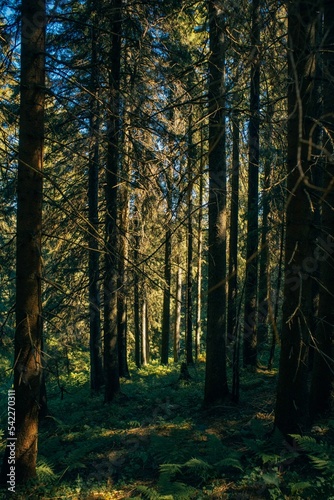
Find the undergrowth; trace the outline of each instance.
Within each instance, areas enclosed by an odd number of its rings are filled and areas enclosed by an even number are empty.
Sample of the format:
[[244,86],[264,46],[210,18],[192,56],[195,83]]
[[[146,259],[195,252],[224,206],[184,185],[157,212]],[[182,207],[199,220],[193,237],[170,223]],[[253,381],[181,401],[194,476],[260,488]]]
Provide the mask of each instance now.
[[[40,424],[38,478],[18,490],[15,496],[18,500],[29,499],[55,499],[78,500],[135,498],[140,499],[267,499],[290,499],[334,498],[334,453],[333,444],[334,426],[331,421],[324,427],[315,427],[310,436],[292,436],[292,444],[285,441],[278,431],[272,432],[276,372],[263,370],[251,374],[244,370],[241,374],[241,403],[237,405],[229,401],[208,410],[202,407],[204,362],[190,368],[191,379],[189,384],[179,380],[180,365],[164,367],[154,364],[138,370],[131,366],[132,379],[122,381],[122,392],[112,404],[104,405],[102,396],[89,397],[88,375],[84,381],[81,369],[77,378],[74,371],[65,379],[66,389],[61,400],[58,381],[50,379],[48,385],[50,415]],[[6,427],[4,407],[1,412],[1,429]]]

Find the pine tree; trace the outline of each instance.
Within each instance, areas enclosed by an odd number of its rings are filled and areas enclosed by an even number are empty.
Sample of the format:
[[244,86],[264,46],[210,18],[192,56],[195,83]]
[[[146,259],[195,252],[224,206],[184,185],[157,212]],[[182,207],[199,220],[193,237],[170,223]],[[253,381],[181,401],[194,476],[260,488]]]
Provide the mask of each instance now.
[[316,62],[316,43],[319,26],[319,3],[309,0],[292,0],[288,6],[288,45],[289,55],[288,120],[288,141],[287,188],[288,194],[286,220],[285,261],[285,279],[281,347],[275,419],[275,425],[285,434],[299,432],[308,422],[308,368],[309,322],[312,309],[311,276],[313,267],[308,264],[313,258],[313,217],[310,190],[308,182],[311,165],[309,159],[309,151],[312,145],[314,102],[313,88],[315,80]]
[[[16,317],[14,371],[15,410],[16,414],[15,431],[16,441],[8,441],[2,467],[1,482],[7,484],[10,467],[8,444],[13,443],[15,450],[15,482],[24,483],[36,475],[39,406],[42,370],[42,299],[41,295],[42,263],[41,234],[42,230],[43,166],[45,84],[45,40],[46,8],[44,0],[37,2],[30,0],[22,0],[21,43],[20,112],[19,147],[19,159],[17,189],[17,232],[16,255]],[[10,433],[9,439],[13,437]]]
[[225,344],[226,326],[226,293],[225,288],[226,268],[226,136],[224,83],[225,79],[225,59],[226,45],[224,27],[224,15],[219,2],[209,1],[209,8],[210,50],[209,71],[209,218],[208,293],[207,328],[205,389],[204,398],[206,404],[212,404],[226,397],[228,391],[226,369],[226,348]]

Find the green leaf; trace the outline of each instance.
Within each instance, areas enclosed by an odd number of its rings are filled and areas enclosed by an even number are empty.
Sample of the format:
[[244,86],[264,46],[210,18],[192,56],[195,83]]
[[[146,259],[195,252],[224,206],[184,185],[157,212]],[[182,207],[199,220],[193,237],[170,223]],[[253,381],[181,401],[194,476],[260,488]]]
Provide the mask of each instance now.
[[292,484],[291,489],[291,493],[297,493],[306,489],[312,486],[310,482],[300,482]]
[[266,473],[262,476],[264,483],[270,485],[274,485],[277,487],[279,487],[280,483],[278,476],[274,473],[268,474],[270,473]]

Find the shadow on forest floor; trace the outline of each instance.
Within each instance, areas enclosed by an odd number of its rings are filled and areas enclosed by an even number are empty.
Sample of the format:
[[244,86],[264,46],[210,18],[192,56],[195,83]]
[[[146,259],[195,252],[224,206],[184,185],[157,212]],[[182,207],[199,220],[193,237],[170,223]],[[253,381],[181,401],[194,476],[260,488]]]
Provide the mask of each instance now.
[[[188,368],[192,379],[187,383],[179,380],[180,365],[165,367],[154,364],[139,370],[133,370],[131,379],[123,380],[121,393],[112,404],[104,405],[102,396],[89,397],[88,383],[69,385],[62,401],[56,387],[51,388],[49,399],[50,416],[41,423],[39,441],[39,479],[14,496],[19,499],[71,499],[76,500],[139,498],[150,499],[180,499],[205,498],[220,499],[313,498],[317,495],[328,499],[333,492],[334,453],[330,443],[333,439],[333,425],[315,427],[306,448],[302,441],[290,447],[277,431],[273,432],[273,416],[276,382],[276,371],[259,370],[255,373],[241,371],[241,397],[238,406],[228,400],[207,410],[202,405],[204,374],[204,362]],[[319,460],[312,464],[312,454]]]

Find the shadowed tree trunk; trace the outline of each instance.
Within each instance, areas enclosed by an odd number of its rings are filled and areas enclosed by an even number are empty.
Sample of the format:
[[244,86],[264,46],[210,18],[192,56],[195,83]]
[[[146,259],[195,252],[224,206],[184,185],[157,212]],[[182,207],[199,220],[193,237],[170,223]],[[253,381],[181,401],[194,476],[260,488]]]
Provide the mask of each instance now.
[[117,317],[117,289],[118,265],[117,252],[118,246],[117,223],[117,190],[120,155],[119,151],[120,133],[120,99],[119,95],[120,87],[121,42],[122,16],[122,0],[113,0],[110,5],[111,27],[111,42],[109,72],[109,89],[110,95],[108,133],[108,144],[106,172],[106,251],[104,285],[104,359],[105,381],[105,402],[110,402],[120,390],[119,373],[118,346]]
[[179,359],[180,353],[180,344],[181,322],[181,318],[182,296],[182,271],[180,259],[180,255],[178,253],[177,258],[177,267],[176,288],[175,311],[174,337],[174,350],[173,348],[174,356],[174,360],[176,363]]
[[168,363],[170,336],[170,315],[171,293],[171,267],[172,245],[172,233],[170,225],[171,224],[172,202],[172,163],[170,163],[166,170],[166,187],[167,191],[166,193],[167,203],[166,218],[168,219],[167,223],[167,227],[165,235],[165,245],[164,268],[164,285],[163,300],[162,323],[161,359],[161,364],[167,365]]
[[334,314],[333,308],[334,286],[334,189],[333,185],[334,173],[334,150],[333,146],[334,136],[334,103],[333,99],[334,59],[334,5],[332,1],[324,0],[324,39],[322,43],[323,49],[323,107],[324,114],[322,119],[324,123],[324,148],[326,160],[326,167],[324,180],[325,192],[322,198],[322,230],[319,238],[316,253],[318,259],[321,263],[320,280],[320,291],[317,329],[315,343],[315,348],[310,397],[310,412],[312,417],[328,415],[333,408],[334,396]]
[[16,263],[16,314],[14,380],[16,418],[14,435],[9,434],[2,467],[1,482],[10,488],[9,466],[9,445],[15,448],[15,483],[24,483],[36,475],[39,406],[42,372],[41,346],[42,342],[42,316],[41,283],[42,265],[41,250],[43,178],[44,109],[45,65],[45,31],[46,17],[44,1],[22,0],[20,110],[19,153],[17,191],[17,240]]
[[171,254],[172,250],[171,239],[171,231],[169,227],[166,232],[165,250],[164,267],[164,277],[165,283],[164,283],[163,306],[162,331],[161,356],[161,363],[167,366],[168,362],[169,348],[170,326],[170,301],[171,295],[170,291],[171,281]]
[[246,273],[244,322],[243,355],[243,366],[249,366],[256,367],[257,363],[257,322],[258,254],[258,210],[259,144],[260,78],[260,60],[259,56],[260,34],[260,24],[259,20],[260,12],[260,0],[253,0],[252,7],[252,27],[251,36],[252,52],[251,56],[250,99],[250,116],[248,132],[249,136],[248,200],[247,216]]
[[313,94],[316,70],[316,46],[319,17],[319,3],[313,0],[294,0],[288,3],[288,47],[289,51],[288,122],[287,204],[286,221],[285,273],[284,296],[280,360],[275,419],[275,425],[285,434],[300,432],[308,423],[308,355],[310,318],[313,311],[312,302],[312,274],[314,269],[313,244],[313,209],[308,181],[310,167],[309,152],[312,145],[314,126],[313,114],[314,110]]
[[91,58],[92,64],[91,73],[90,124],[89,172],[88,189],[88,200],[89,222],[88,234],[89,254],[89,304],[90,326],[90,384],[92,393],[98,393],[103,382],[102,344],[101,337],[100,294],[99,283],[100,273],[99,264],[100,260],[99,247],[99,221],[98,206],[99,184],[99,131],[100,125],[99,86],[98,71],[99,67],[98,60],[98,25],[99,21],[98,10],[98,2],[95,0],[90,4],[92,25],[91,29],[92,43],[92,54]]
[[221,2],[209,1],[210,54],[209,65],[209,206],[209,238],[208,261],[208,300],[207,323],[206,366],[204,400],[206,404],[213,404],[225,398],[228,392],[226,369],[226,346],[225,342],[226,324],[226,288],[225,284],[226,276],[226,153],[225,149],[226,141],[225,106],[225,44],[224,19]]

